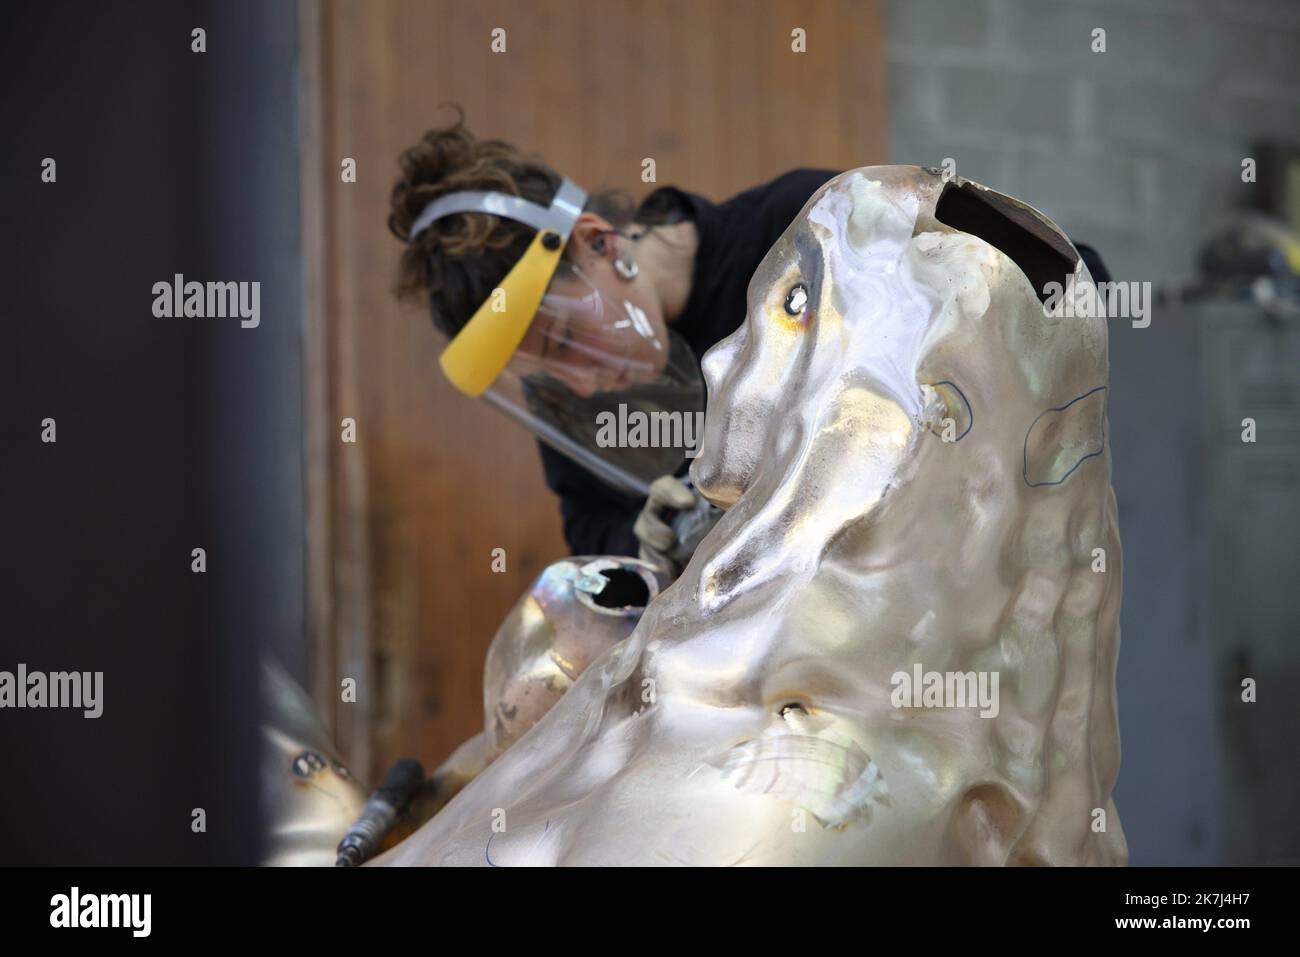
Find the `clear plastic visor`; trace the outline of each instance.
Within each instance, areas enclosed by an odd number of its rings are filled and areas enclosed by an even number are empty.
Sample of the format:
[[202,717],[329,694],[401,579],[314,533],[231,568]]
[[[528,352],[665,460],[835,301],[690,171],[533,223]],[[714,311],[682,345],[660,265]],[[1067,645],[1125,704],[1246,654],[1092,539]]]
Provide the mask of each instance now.
[[660,317],[652,317],[630,290],[622,297],[604,292],[577,265],[561,261],[527,331],[508,367],[522,377],[544,374],[565,384],[578,396],[621,390],[639,383],[653,382],[665,369],[670,355],[667,326]]
[[697,450],[703,427],[705,389],[696,357],[683,340],[636,298],[635,285],[604,291],[576,265],[562,261],[517,351],[483,398],[521,424],[540,439],[619,490],[642,496],[655,478],[676,472]]

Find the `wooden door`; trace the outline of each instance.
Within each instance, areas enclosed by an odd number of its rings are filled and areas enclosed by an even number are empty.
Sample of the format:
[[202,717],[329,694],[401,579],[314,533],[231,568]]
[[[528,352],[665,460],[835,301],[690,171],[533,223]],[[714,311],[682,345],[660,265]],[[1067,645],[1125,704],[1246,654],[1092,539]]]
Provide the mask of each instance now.
[[[592,190],[621,186],[638,198],[655,186],[641,181],[643,158],[656,160],[657,181],[722,199],[798,165],[846,168],[886,161],[883,20],[876,0],[558,0],[523,2],[500,0],[302,0],[301,12],[303,222],[308,264],[306,334],[309,603],[314,654],[313,692],[354,770],[373,781],[397,756],[416,756],[431,768],[482,725],[481,671],[486,648],[504,615],[540,569],[565,553],[557,501],[547,492],[534,443],[497,413],[456,393],[437,372],[437,343],[427,315],[398,305],[391,293],[400,246],[384,225],[399,152],[450,116],[439,103],[459,103],[476,135],[507,139]],[[343,678],[357,681],[356,703],[340,701]],[[494,548],[506,549],[507,572],[492,573]],[[492,30],[505,29],[506,52],[491,51]],[[356,421],[356,443],[341,441],[344,418]],[[342,182],[342,162],[356,162],[356,183]],[[795,29],[804,30],[807,52],[792,51]]]

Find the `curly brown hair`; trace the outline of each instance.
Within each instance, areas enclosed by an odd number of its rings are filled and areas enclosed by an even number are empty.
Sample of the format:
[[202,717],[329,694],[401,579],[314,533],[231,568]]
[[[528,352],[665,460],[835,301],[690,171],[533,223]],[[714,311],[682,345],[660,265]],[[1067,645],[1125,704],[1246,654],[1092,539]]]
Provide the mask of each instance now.
[[[546,163],[501,140],[480,140],[465,126],[463,110],[454,106],[458,118],[447,127],[431,130],[398,157],[402,175],[392,189],[388,229],[407,244],[400,261],[397,291],[402,298],[428,298],[436,327],[453,336],[497,287],[533,239],[534,228],[514,220],[484,213],[463,213],[444,216],[421,233],[413,244],[408,241],[412,224],[428,203],[444,194],[467,190],[498,191],[522,197],[548,207],[561,182],[561,176]],[[623,191],[613,190],[590,195],[583,209],[602,216],[617,230],[634,221],[633,202]]]

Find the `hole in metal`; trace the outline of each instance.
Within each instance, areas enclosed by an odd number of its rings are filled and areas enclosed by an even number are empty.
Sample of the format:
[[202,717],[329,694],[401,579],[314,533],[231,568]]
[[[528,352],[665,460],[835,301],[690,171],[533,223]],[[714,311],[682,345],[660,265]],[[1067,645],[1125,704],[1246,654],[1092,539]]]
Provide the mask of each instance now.
[[609,608],[643,607],[649,602],[650,594],[649,587],[640,574],[623,568],[601,569],[597,574],[606,579],[607,585],[598,592],[590,597],[597,606]]
[[793,316],[802,315],[807,305],[808,299],[807,288],[801,283],[791,288],[785,299],[784,306],[787,313]]
[[945,186],[935,209],[935,218],[941,223],[983,239],[1013,260],[1029,280],[1040,301],[1046,303],[1050,295],[1046,288],[1049,283],[1058,283],[1063,291],[1068,277],[1074,273],[1079,256],[1070,244],[1028,209],[1012,203],[1008,198],[967,183],[960,186],[950,183]]

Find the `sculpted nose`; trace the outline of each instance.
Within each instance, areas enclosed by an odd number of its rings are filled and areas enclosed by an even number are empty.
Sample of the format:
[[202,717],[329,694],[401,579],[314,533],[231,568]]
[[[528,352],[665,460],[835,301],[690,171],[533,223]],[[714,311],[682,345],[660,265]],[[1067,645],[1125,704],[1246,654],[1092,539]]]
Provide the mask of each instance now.
[[718,396],[721,385],[730,374],[743,332],[743,326],[739,330],[717,344],[707,351],[701,362],[701,366],[710,397]]

